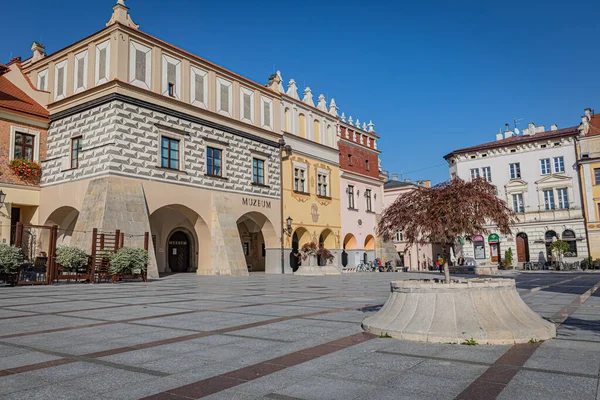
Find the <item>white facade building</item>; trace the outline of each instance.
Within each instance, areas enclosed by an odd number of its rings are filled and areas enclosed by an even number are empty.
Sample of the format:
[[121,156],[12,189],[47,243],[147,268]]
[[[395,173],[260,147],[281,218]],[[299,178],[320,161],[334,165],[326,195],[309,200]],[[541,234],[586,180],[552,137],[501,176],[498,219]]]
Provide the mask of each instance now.
[[557,239],[569,242],[570,248],[565,257],[579,260],[587,257],[588,251],[576,160],[575,137],[579,135],[578,126],[559,130],[554,124],[548,132],[544,127],[530,123],[521,136],[515,136],[512,130],[497,134],[496,141],[454,151],[444,157],[449,165],[451,178],[470,180],[480,177],[489,181],[497,187],[499,196],[517,213],[519,221],[512,229],[512,234],[507,236],[500,235],[493,226],[489,227],[490,236],[480,235],[464,243],[462,250],[464,257],[473,257],[480,263],[497,263],[505,254],[505,250],[512,249],[514,263],[550,261],[549,243]]

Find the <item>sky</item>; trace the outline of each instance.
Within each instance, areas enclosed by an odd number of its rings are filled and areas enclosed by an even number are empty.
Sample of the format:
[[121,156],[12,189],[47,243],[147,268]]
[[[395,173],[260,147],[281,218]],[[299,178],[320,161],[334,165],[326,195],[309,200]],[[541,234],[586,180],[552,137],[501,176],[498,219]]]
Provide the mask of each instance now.
[[[594,49],[599,30],[593,16],[600,13],[600,2],[536,1],[519,0],[489,1],[405,0],[272,2],[258,0],[190,1],[126,0],[132,18],[142,30],[260,83],[266,83],[270,74],[280,69],[285,85],[293,77],[302,91],[305,85],[311,87],[315,99],[322,93],[335,99],[341,113],[375,124],[383,169],[413,180],[430,179],[435,183],[447,180],[449,173],[443,156],[455,149],[495,140],[495,133],[516,118],[520,120],[518,127],[523,128],[529,123],[566,127],[579,125],[584,108],[599,108],[600,81],[594,74],[600,64],[600,52]],[[62,1],[23,0],[2,5],[4,35],[0,35],[0,63],[7,63],[11,56],[29,57],[32,40],[41,41],[49,54],[102,29],[110,17],[115,0]]]

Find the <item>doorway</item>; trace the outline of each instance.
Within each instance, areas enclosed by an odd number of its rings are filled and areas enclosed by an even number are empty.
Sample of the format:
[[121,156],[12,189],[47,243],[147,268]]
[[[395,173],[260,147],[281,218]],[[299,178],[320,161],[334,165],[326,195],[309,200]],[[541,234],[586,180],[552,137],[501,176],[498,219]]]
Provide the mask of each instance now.
[[501,251],[500,247],[500,243],[490,243],[490,250],[491,262],[494,263],[499,263],[500,261],[500,251]]
[[517,262],[530,262],[529,248],[528,239],[528,235],[522,232],[517,235],[516,239],[517,255]]
[[180,230],[174,232],[170,237],[168,243],[168,265],[170,270],[175,273],[182,272],[188,272],[190,265],[190,240],[188,235]]
[[11,226],[10,245],[14,245],[15,243],[16,227],[17,223],[21,221],[21,209],[18,207],[11,207]]

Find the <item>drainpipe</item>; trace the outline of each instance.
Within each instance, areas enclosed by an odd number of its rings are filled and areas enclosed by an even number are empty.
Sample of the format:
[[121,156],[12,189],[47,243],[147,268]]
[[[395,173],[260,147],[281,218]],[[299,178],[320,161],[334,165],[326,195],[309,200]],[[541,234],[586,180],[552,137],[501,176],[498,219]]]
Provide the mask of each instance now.
[[285,266],[284,243],[284,238],[287,233],[287,228],[285,225],[283,199],[283,173],[282,169],[284,154],[284,150],[286,159],[291,155],[292,151],[291,147],[285,144],[283,137],[279,140],[279,156],[280,178],[280,207],[281,229],[281,268],[282,276],[285,272]]
[[588,253],[588,259],[591,255],[591,249],[590,245],[588,225],[587,210],[587,204],[585,198],[584,192],[585,188],[585,183],[582,171],[582,169],[587,167],[587,165],[581,163],[580,154],[581,151],[580,146],[580,140],[578,137],[574,137],[574,143],[575,151],[577,167],[577,178],[579,186],[580,198],[582,211],[582,215],[584,220],[584,225],[586,237],[586,242]]

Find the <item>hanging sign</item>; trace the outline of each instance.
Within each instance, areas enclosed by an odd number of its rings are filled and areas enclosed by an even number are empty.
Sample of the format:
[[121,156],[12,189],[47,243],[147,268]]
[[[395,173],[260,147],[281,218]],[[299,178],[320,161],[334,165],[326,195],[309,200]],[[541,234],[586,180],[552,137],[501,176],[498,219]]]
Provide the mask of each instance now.
[[499,243],[500,241],[499,236],[496,234],[490,234],[488,237],[488,241],[490,244],[495,243]]

